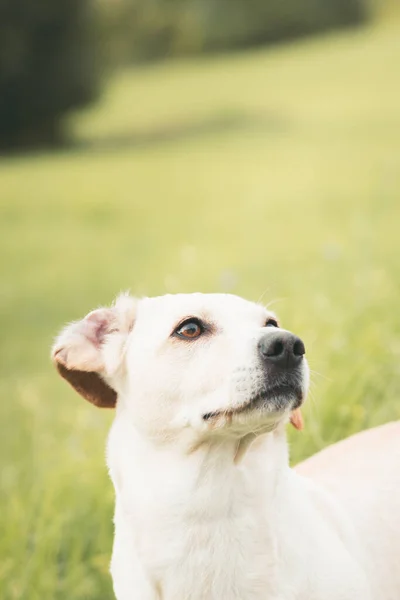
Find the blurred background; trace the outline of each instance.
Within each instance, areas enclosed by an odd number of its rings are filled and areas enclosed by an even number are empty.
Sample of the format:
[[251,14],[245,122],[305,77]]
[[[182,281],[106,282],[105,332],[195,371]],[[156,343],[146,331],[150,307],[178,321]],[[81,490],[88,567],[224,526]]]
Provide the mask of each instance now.
[[224,291],[270,304],[285,325],[305,339],[313,382],[305,413],[305,433],[289,432],[294,463],[330,443],[359,430],[400,417],[400,2],[393,0],[5,0],[0,0],[0,392],[0,597],[4,600],[103,600],[113,598],[108,570],[112,539],[113,490],[105,468],[104,445],[112,414],[86,404],[58,377],[48,358],[52,340],[62,325],[113,299],[121,289],[147,295],[192,291]]

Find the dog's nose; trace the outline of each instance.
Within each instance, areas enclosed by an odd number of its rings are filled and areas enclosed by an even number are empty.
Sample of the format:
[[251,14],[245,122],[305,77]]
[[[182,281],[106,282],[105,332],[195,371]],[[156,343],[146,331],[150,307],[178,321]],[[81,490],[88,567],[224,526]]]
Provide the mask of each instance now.
[[299,365],[305,353],[305,348],[304,344],[300,338],[290,332],[277,330],[268,333],[259,340],[258,347],[259,352],[262,358],[266,363],[270,363],[281,368],[293,368]]

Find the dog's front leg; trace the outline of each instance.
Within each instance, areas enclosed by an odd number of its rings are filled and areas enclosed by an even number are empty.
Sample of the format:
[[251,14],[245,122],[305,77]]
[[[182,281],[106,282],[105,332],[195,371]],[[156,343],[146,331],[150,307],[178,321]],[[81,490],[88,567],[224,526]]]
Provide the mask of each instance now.
[[146,573],[136,552],[133,546],[132,539],[127,530],[126,524],[118,510],[118,500],[115,518],[115,533],[112,558],[110,571],[112,576],[115,596],[117,600],[161,600],[156,584],[152,582]]
[[115,539],[113,554],[111,564],[111,571],[115,596],[117,600],[161,600],[155,585],[149,579],[144,572],[139,562],[135,561],[131,562],[130,557],[132,556],[123,545],[119,545],[118,533]]
[[116,600],[160,600],[160,596],[155,589],[151,587],[149,583],[144,580],[129,577],[127,573],[124,573],[122,578],[113,575],[113,587]]

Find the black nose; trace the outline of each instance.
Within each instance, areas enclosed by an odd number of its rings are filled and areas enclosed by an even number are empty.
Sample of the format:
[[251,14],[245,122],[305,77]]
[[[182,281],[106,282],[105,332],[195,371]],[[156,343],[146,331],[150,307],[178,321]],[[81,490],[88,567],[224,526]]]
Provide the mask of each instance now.
[[265,362],[270,363],[281,368],[292,368],[299,365],[305,353],[305,348],[304,344],[300,338],[289,332],[277,330],[264,335],[259,341],[258,346],[259,351],[262,358]]

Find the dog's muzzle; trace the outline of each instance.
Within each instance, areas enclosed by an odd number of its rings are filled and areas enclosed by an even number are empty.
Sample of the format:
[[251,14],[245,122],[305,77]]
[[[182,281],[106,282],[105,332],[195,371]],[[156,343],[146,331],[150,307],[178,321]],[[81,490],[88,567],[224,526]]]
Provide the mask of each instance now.
[[258,350],[265,373],[265,385],[260,395],[268,404],[268,399],[272,399],[272,407],[279,409],[285,408],[286,401],[290,403],[293,408],[298,408],[303,402],[303,363],[305,351],[304,343],[299,337],[288,331],[278,330],[263,335],[258,342]]
[[242,369],[239,378],[236,383],[236,389],[240,390],[240,394],[247,396],[241,404],[231,408],[210,412],[202,416],[205,421],[223,414],[228,415],[241,414],[257,409],[271,413],[281,413],[287,410],[294,410],[300,407],[304,399],[304,376],[303,359],[305,352],[305,346],[301,339],[290,332],[277,329],[264,334],[257,342],[257,351],[261,359],[259,367],[251,375],[246,377],[246,369]]

